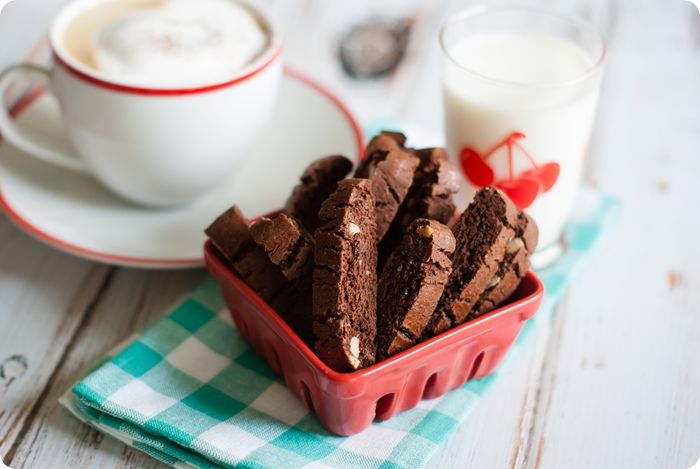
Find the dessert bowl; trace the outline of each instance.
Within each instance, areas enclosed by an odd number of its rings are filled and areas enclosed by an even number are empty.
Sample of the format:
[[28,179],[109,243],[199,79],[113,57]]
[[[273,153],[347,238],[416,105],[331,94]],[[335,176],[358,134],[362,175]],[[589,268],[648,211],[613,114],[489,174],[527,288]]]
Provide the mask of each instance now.
[[283,377],[290,390],[300,398],[309,409],[315,411],[322,425],[331,432],[340,435],[352,435],[360,432],[370,425],[374,419],[387,420],[399,412],[413,408],[423,399],[436,398],[474,378],[481,378],[491,373],[497,366],[522,328],[523,324],[537,312],[544,294],[543,284],[535,274],[530,272],[524,277],[515,293],[499,308],[454,328],[368,367],[349,373],[342,373],[335,371],[322,362],[273,309],[238,276],[211,243],[207,242],[204,247],[206,264],[209,271],[217,280],[227,306],[240,333],[258,354],[266,360],[272,370]]

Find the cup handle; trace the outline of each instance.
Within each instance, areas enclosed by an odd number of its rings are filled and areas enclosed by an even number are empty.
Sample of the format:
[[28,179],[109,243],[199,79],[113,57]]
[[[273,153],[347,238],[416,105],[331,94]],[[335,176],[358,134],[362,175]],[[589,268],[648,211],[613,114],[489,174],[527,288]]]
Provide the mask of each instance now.
[[80,173],[88,173],[87,167],[80,160],[57,149],[51,148],[41,143],[35,141],[21,132],[17,127],[11,114],[2,98],[10,85],[16,81],[22,79],[36,81],[50,89],[50,71],[41,67],[23,64],[10,67],[0,74],[0,112],[0,134],[9,142],[26,153],[43,161]]

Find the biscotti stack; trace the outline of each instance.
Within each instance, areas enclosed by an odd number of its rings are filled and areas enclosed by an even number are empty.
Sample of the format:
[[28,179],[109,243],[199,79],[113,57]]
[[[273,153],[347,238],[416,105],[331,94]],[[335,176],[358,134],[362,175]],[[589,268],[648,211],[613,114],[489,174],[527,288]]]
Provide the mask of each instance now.
[[518,209],[502,192],[489,186],[479,191],[467,209],[457,218],[452,198],[457,189],[457,176],[443,149],[409,149],[404,134],[383,131],[368,144],[365,157],[351,178],[346,179],[354,165],[346,158],[335,154],[315,161],[303,174],[282,212],[251,224],[235,206],[220,216],[205,232],[236,273],[271,306],[328,366],[343,373],[361,369],[496,308],[509,298],[529,269],[529,256],[537,245],[537,228],[532,219]]

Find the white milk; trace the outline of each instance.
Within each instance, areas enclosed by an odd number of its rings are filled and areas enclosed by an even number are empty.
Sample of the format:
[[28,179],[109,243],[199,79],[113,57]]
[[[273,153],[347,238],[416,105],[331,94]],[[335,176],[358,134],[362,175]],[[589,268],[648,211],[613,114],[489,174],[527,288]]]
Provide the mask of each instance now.
[[138,9],[119,16],[108,22],[93,33],[95,67],[104,75],[122,81],[137,83],[149,86],[180,86],[215,83],[229,78],[259,55],[266,47],[269,38],[252,11],[232,0],[168,0],[155,7]]
[[[597,99],[599,75],[579,79],[594,67],[594,58],[574,43],[550,35],[529,33],[478,33],[461,39],[449,46],[445,60],[443,85],[448,149],[456,164],[460,166],[460,152],[467,146],[483,156],[491,150],[488,164],[493,169],[495,182],[510,179],[508,145],[495,147],[512,132],[521,132],[525,137],[515,139],[522,149],[511,144],[512,178],[533,167],[523,149],[541,166],[546,163],[558,163],[561,175],[546,193],[542,189],[526,210],[537,222],[540,232],[539,247],[547,247],[557,242],[571,207],[581,175],[583,159],[593,123]],[[466,183],[467,177],[462,173],[465,178],[460,199],[463,208],[474,193],[476,186]],[[542,86],[549,84],[571,82],[562,86]]]

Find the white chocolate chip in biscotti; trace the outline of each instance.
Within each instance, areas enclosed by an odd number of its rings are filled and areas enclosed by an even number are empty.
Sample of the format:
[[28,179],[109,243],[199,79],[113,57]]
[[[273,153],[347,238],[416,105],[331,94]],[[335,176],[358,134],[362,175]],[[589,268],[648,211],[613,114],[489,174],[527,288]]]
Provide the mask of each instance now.
[[350,339],[350,357],[349,357],[351,365],[356,369],[360,367],[361,363],[360,358],[359,360],[360,354],[360,341],[358,337],[354,336]]
[[523,248],[525,247],[525,245],[523,239],[519,237],[517,237],[510,240],[507,247],[507,253],[512,254],[517,252]]
[[492,288],[496,286],[501,281],[501,277],[497,275],[495,275],[491,280],[488,285],[487,288]]
[[347,231],[349,235],[353,236],[357,234],[361,233],[361,231],[360,227],[356,224],[351,222],[352,223],[348,223],[347,227]]

